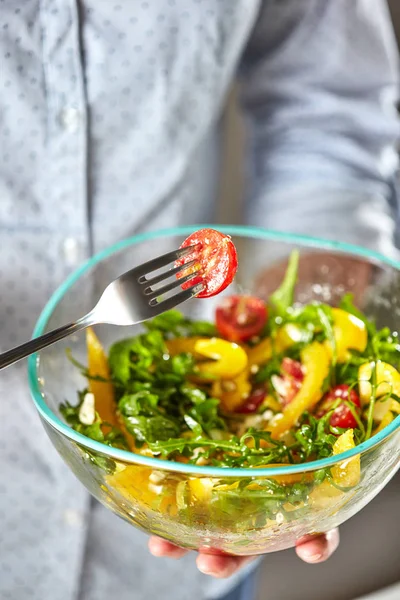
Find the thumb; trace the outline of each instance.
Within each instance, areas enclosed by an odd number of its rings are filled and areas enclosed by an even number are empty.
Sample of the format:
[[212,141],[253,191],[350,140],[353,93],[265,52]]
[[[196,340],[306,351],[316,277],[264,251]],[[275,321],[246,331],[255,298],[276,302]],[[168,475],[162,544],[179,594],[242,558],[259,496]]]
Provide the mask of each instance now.
[[296,544],[296,552],[299,558],[308,563],[313,564],[323,562],[329,558],[336,550],[339,544],[339,529],[333,529],[326,533],[322,534],[306,536],[300,539]]

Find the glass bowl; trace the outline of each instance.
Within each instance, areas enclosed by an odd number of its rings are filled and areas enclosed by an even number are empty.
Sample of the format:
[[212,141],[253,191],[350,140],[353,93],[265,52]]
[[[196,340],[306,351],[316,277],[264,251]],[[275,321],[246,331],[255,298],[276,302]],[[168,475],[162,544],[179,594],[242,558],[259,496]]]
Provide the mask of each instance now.
[[[242,469],[195,466],[148,457],[109,447],[80,435],[64,423],[58,407],[65,399],[75,403],[77,390],[86,388],[86,381],[66,357],[66,349],[70,348],[76,360],[86,363],[85,333],[81,333],[59,343],[29,359],[29,377],[32,396],[46,431],[57,451],[90,493],[119,516],[148,533],[155,534],[183,547],[240,555],[259,554],[291,547],[302,536],[326,531],[341,524],[372,500],[396,472],[400,461],[400,416],[374,437],[340,456],[303,464],[272,468]],[[287,258],[293,248],[299,248],[301,257],[297,301],[321,300],[334,305],[345,292],[352,292],[357,305],[381,326],[386,325],[396,331],[399,320],[400,264],[367,250],[340,244],[245,227],[220,227],[222,231],[231,235],[238,250],[239,268],[235,282],[227,289],[227,294],[248,292],[267,297],[280,281]],[[111,280],[139,263],[176,248],[196,226],[139,235],[121,242],[93,257],[70,276],[51,298],[40,317],[34,332],[35,336],[74,320],[86,313],[95,303],[101,292]],[[182,311],[195,318],[212,318],[217,299],[194,299],[182,305]],[[126,328],[99,326],[96,331],[105,348],[117,340],[138,333],[139,327]],[[345,474],[341,485],[334,485],[323,475]]]

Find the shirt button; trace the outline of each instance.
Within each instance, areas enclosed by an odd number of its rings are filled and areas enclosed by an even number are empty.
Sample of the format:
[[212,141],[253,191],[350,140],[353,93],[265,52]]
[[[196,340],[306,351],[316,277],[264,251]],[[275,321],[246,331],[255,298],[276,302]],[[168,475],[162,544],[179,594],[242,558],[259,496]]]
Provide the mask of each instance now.
[[81,512],[77,510],[73,509],[65,509],[63,512],[63,520],[68,526],[75,527],[77,528],[82,526],[83,524],[83,516]]
[[61,112],[60,119],[62,127],[68,132],[73,133],[77,131],[80,124],[81,116],[80,112],[76,108],[72,107],[65,107]]
[[76,239],[71,237],[67,237],[63,243],[63,252],[65,261],[68,266],[73,266],[77,264],[79,260],[79,244]]

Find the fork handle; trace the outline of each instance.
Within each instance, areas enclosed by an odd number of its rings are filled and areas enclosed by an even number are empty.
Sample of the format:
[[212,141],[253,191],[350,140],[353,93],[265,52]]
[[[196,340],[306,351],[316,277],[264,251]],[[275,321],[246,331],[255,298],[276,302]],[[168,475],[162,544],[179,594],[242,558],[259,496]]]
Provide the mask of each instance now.
[[94,324],[93,320],[88,315],[75,322],[58,328],[32,340],[0,354],[0,370],[58,341],[89,326]]

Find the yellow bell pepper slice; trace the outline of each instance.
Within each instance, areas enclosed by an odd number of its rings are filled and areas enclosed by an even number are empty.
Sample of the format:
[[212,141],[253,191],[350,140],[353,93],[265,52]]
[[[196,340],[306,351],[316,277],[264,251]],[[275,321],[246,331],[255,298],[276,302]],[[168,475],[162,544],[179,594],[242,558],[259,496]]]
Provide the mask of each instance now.
[[116,404],[115,400],[114,387],[110,379],[110,372],[107,357],[101,343],[94,332],[92,328],[87,328],[86,333],[87,354],[88,364],[88,371],[90,376],[98,376],[107,380],[106,382],[89,379],[88,387],[90,392],[93,393],[95,400],[95,409],[99,415],[102,421],[105,421],[111,425],[118,425],[116,413]]
[[[331,472],[334,483],[344,488],[356,486],[359,483],[361,471],[360,466],[360,455],[357,456],[339,463],[335,465],[331,468]],[[349,429],[338,437],[333,446],[333,455],[335,456],[345,452],[355,447],[354,438],[354,433],[353,429]]]
[[207,338],[198,340],[195,344],[194,351],[205,357],[213,359],[213,361],[207,361],[198,365],[199,370],[204,374],[223,379],[233,379],[245,370],[247,366],[248,360],[245,350],[238,345],[219,338]]
[[171,483],[166,481],[164,473],[155,471],[147,467],[143,467],[136,465],[129,465],[124,469],[106,477],[107,485],[112,489],[118,492],[133,505],[137,503],[142,504],[158,512],[171,516],[175,516],[178,512],[176,504],[176,499],[174,487]]
[[393,399],[390,408],[390,410],[394,413],[398,415],[400,414],[400,403],[397,401]]
[[379,425],[375,430],[373,433],[373,436],[381,431],[394,420],[394,417],[390,409],[385,415]]
[[309,503],[312,508],[317,509],[325,509],[336,505],[338,510],[340,506],[337,506],[345,496],[344,492],[336,487],[328,480],[324,480],[321,484],[317,485],[311,492],[309,496]]
[[258,366],[263,364],[271,359],[273,354],[272,349],[272,344],[270,338],[264,338],[261,342],[247,350],[248,361],[250,366]]
[[[333,483],[326,479],[312,490],[309,497],[309,502],[312,507],[318,509],[324,509],[335,506],[338,511],[343,502],[348,502],[347,498],[350,498],[349,494],[336,487],[345,488],[357,486],[360,480],[360,456],[358,455],[351,459],[338,464],[331,468]],[[337,439],[333,447],[333,455],[338,455],[355,447],[354,440],[354,433],[352,429],[349,429]]]
[[[135,450],[135,442],[133,437],[127,430],[124,422],[118,415],[117,410],[114,387],[110,379],[110,372],[107,357],[102,345],[91,327],[86,329],[86,339],[88,363],[88,371],[91,376],[99,376],[109,381],[105,382],[89,379],[88,389],[93,394],[95,399],[95,408],[101,420],[119,428],[123,434],[131,450]],[[107,426],[102,425],[103,433],[107,433]]]
[[212,396],[220,399],[223,408],[228,412],[234,412],[238,407],[242,405],[245,400],[251,392],[251,385],[248,376],[248,371],[245,370],[235,378],[231,380],[218,380],[213,383],[211,390]]
[[[294,344],[301,341],[303,338],[303,331],[297,325],[288,323],[278,330],[275,341],[275,351],[279,353],[282,352]],[[252,347],[248,348],[247,353],[250,367],[255,365],[259,366],[265,363],[271,359],[273,355],[273,346],[270,338],[266,338],[258,344]]]
[[170,355],[174,355],[182,353],[188,353],[195,354],[195,345],[201,338],[197,336],[187,337],[176,338],[169,340],[165,342],[167,349]]
[[348,358],[350,349],[356,350],[360,352],[364,351],[367,345],[368,335],[365,323],[360,319],[344,310],[337,308],[332,308],[332,314],[334,323],[333,328],[336,345],[336,356],[338,362],[345,362]]
[[377,401],[374,408],[373,416],[375,420],[380,421],[384,418],[388,411],[390,411],[393,403],[393,399],[389,397],[382,402],[378,399],[385,395],[394,394],[400,397],[400,373],[391,365],[382,361],[377,361],[376,363],[372,362],[361,365],[359,369],[358,378],[358,382],[360,398],[362,405],[368,404],[371,398],[372,392],[372,385],[371,381],[372,377],[373,369],[376,369],[376,390],[375,392]]
[[314,342],[303,349],[301,353],[301,361],[305,371],[305,377],[301,388],[293,400],[287,406],[284,410],[282,415],[277,415],[273,421],[269,428],[274,439],[278,438],[292,428],[304,412],[311,409],[318,403],[322,396],[322,386],[329,372],[330,361],[328,352],[326,348],[322,343]]
[[198,503],[207,504],[211,500],[212,492],[214,485],[214,480],[210,478],[202,477],[204,478],[191,478],[188,480],[188,484],[190,495],[190,503],[193,504]]

